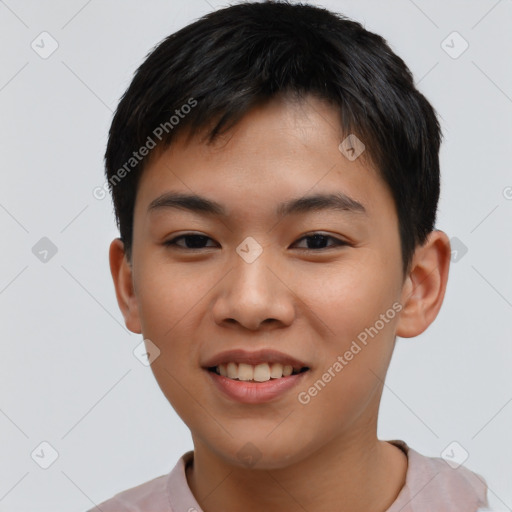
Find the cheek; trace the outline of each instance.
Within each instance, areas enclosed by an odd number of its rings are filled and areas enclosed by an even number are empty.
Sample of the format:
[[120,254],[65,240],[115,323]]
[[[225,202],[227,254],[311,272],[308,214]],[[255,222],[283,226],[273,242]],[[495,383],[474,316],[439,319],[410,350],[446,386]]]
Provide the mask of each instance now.
[[160,261],[155,258],[148,258],[143,264],[139,265],[137,278],[137,296],[144,336],[152,336],[159,340],[164,345],[168,339],[172,339],[174,333],[183,328],[183,323],[192,312],[194,307],[209,288],[204,280],[198,280],[196,276],[187,275],[185,267],[178,268],[174,265]]
[[198,316],[201,310],[201,300],[212,286],[207,283],[198,283],[198,277],[187,276],[185,272],[181,272],[173,265],[148,260],[148,263],[139,267],[139,284],[137,292],[143,336],[153,342],[161,352],[151,365],[152,372],[162,392],[181,418],[186,422],[201,414],[201,408],[198,404],[201,400],[201,391],[197,377],[198,348],[192,343],[194,338],[194,329],[198,324]]
[[367,417],[368,411],[377,410],[380,393],[393,350],[397,315],[395,310],[391,307],[382,310],[373,303],[374,310],[380,312],[371,322],[367,322],[364,315],[358,309],[353,316],[348,310],[331,321],[335,322],[336,336],[320,341],[319,352],[323,355],[307,388],[299,390],[302,394],[297,399],[306,415],[304,421],[316,423],[314,418],[322,418],[325,430],[333,434],[359,418]]
[[[340,349],[367,328],[372,327],[382,314],[386,314],[400,295],[396,281],[388,267],[387,272],[374,262],[362,262],[332,268],[314,282],[310,281],[308,286],[302,286],[303,291],[298,294],[324,324],[327,335]],[[386,328],[382,331],[388,331],[390,322],[386,322]]]
[[305,390],[319,411],[324,407],[326,415],[332,413],[333,421],[338,417],[360,413],[375,394],[375,390],[380,386],[380,379],[384,379],[394,346],[395,332],[400,305],[397,301],[399,290],[394,274],[388,268],[386,273],[376,260],[371,266],[367,260],[331,273],[329,279],[323,279],[321,293],[317,292],[311,304],[315,304],[314,311],[327,327],[327,335],[318,339],[318,346],[321,357],[317,372],[315,389]]

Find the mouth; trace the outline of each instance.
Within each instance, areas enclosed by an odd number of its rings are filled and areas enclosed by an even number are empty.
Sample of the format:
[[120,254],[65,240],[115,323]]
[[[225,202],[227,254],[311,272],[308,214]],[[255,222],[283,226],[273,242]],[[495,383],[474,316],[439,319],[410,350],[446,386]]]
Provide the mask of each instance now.
[[221,353],[207,360],[202,367],[210,377],[210,382],[228,398],[242,403],[257,404],[280,399],[306,378],[306,374],[312,369],[309,364],[283,353],[270,349],[251,352],[239,349]]
[[266,362],[254,365],[229,361],[231,362],[219,364],[215,366],[207,367],[207,370],[227,378],[234,380],[253,382],[266,382],[275,379],[279,379],[308,371],[310,367],[302,366],[284,365],[280,363],[268,363]]
[[241,349],[236,349],[220,353],[206,361],[203,368],[218,375],[234,380],[260,382],[264,382],[275,379],[279,379],[305,372],[310,369],[308,364],[287,354],[270,349],[254,351],[248,351]]

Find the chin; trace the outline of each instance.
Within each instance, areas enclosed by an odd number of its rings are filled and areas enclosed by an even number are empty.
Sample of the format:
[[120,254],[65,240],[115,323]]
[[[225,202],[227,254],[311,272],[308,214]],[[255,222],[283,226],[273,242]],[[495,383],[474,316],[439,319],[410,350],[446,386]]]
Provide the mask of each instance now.
[[216,446],[215,451],[218,456],[225,460],[227,464],[241,468],[249,469],[268,470],[284,469],[303,460],[314,451],[313,447],[300,446],[293,438],[294,437],[283,432],[279,435],[276,431],[274,439],[270,440],[266,433],[262,435],[252,437],[250,441],[248,437],[241,438],[229,439],[228,446]]

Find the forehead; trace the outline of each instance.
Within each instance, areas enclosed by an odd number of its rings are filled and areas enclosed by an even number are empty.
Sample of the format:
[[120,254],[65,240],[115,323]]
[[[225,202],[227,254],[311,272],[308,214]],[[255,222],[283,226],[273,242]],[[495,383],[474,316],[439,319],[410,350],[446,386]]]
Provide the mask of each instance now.
[[370,213],[380,203],[388,208],[391,197],[386,185],[364,154],[352,161],[340,148],[340,144],[346,137],[339,123],[339,114],[330,104],[309,96],[306,101],[300,103],[284,98],[277,98],[248,112],[233,128],[209,145],[204,140],[204,132],[187,139],[187,134],[177,137],[169,148],[159,154],[148,164],[141,177],[137,194],[136,213],[145,214],[154,210],[155,201],[168,191],[208,198],[220,205],[228,205],[225,215],[236,214],[238,207],[251,208],[254,213],[264,207],[276,215],[286,211],[285,201],[304,196],[334,194],[344,196],[355,208]]

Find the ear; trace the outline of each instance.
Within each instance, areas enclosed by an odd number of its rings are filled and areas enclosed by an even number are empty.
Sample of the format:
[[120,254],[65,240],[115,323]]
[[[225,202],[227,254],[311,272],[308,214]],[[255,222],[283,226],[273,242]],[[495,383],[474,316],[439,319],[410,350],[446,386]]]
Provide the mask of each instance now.
[[451,254],[450,243],[446,234],[438,229],[430,233],[425,243],[416,249],[408,276],[406,278],[402,289],[401,302],[403,306],[397,326],[396,335],[406,338],[417,336],[427,329],[437,316],[443,301],[447,284]]
[[142,334],[138,305],[136,296],[134,292],[132,269],[130,264],[127,259],[124,248],[124,245],[120,238],[115,238],[110,245],[109,256],[110,268],[115,288],[118,305],[123,315],[127,328],[134,333]]

